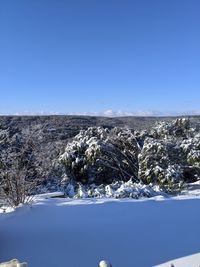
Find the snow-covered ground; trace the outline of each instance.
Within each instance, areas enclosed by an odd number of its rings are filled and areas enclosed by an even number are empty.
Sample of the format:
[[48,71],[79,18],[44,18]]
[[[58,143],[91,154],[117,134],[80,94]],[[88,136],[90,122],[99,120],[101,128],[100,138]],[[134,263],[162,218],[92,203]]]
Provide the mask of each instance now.
[[199,253],[192,255],[188,256],[173,260],[167,262],[158,266],[155,267],[172,267],[170,266],[179,267],[192,267],[194,266],[199,267],[200,265],[199,266],[200,258],[200,253]]
[[[185,191],[180,197],[166,198],[162,196],[158,196],[148,199],[137,200],[127,199],[81,199],[49,198],[49,194],[38,196],[32,206],[24,206],[17,209],[13,212],[0,214],[0,262],[9,260],[13,258],[17,258],[21,261],[27,261],[30,267],[54,267],[59,266],[82,267],[95,267],[101,259],[106,259],[110,261],[113,267],[131,267],[170,266],[172,262],[176,267],[198,267],[200,264],[200,258],[199,254],[189,258],[183,258],[184,257],[195,254],[200,252],[200,203],[199,184],[191,185],[189,194]],[[165,262],[168,262],[164,265],[159,265]],[[182,258],[178,260],[172,260],[172,259]]]

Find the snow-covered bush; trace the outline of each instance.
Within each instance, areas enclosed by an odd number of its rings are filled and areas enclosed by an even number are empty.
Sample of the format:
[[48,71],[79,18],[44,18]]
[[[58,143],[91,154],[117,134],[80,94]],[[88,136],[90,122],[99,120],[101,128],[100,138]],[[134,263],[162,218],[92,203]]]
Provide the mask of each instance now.
[[150,132],[151,137],[146,137],[140,154],[138,158],[139,162],[139,178],[145,183],[152,183],[167,184],[183,182],[191,182],[196,180],[200,175],[199,163],[200,161],[200,136],[196,129],[192,128],[188,119],[178,119],[167,123],[163,122],[158,123]]
[[193,166],[199,167],[200,169],[200,150],[191,150],[188,155],[187,160],[188,158],[188,163]]
[[122,181],[116,181],[112,183],[107,185],[105,184],[98,185],[94,184],[83,185],[82,183],[78,183],[68,184],[68,186],[64,188],[66,196],[72,198],[127,198],[132,198],[136,199],[144,197],[152,197],[158,195],[163,195],[164,193],[160,187],[156,186],[152,186],[146,185],[142,183],[137,183],[133,182],[130,178],[130,180],[126,182]]
[[134,134],[131,130],[115,128],[111,130],[105,129],[101,127],[92,127],[85,131],[82,131],[77,135],[74,138],[67,146],[64,153],[60,157],[60,161],[64,164],[66,173],[65,176],[65,180],[71,180],[87,184],[95,183],[96,184],[108,184],[118,180],[127,181],[131,178],[137,182],[138,163],[137,159],[140,147]]
[[182,141],[180,145],[187,157],[187,161],[189,165],[193,166],[200,167],[200,133],[198,133],[193,136],[195,137],[189,138],[187,139]]
[[155,127],[148,131],[133,131],[129,129],[125,129],[115,128],[111,130],[105,129],[101,127],[92,127],[85,131],[82,131],[69,142],[66,148],[65,153],[61,155],[60,160],[65,165],[65,175],[63,180],[66,184],[76,182],[83,184],[94,184],[98,185],[102,184],[107,185],[117,181],[127,181],[131,179],[135,182],[141,181],[146,184],[150,184],[168,185],[177,184],[183,182],[192,182],[199,178],[200,174],[200,135],[197,130],[191,127],[188,119],[177,119],[170,122],[159,122]]
[[151,130],[151,134],[155,137],[153,138],[167,138],[167,139],[171,137],[172,138],[186,138],[190,135],[193,130],[190,125],[190,120],[185,118],[180,118],[175,120],[167,122],[165,121],[158,122],[155,127]]
[[42,149],[40,140],[41,136],[39,132],[36,133],[27,129],[22,131],[17,131],[12,134],[7,129],[7,135],[0,135],[0,151],[1,149],[0,158],[0,198],[4,199],[10,205],[14,207],[20,204],[29,202],[39,186],[43,183],[45,175],[45,165],[48,160],[41,151]]
[[165,184],[171,181],[174,182],[179,182],[182,178],[181,164],[184,162],[184,158],[182,156],[182,152],[180,147],[173,143],[169,141],[153,139],[151,138],[147,138],[144,143],[142,150],[138,157],[139,161],[139,178],[145,183],[154,183]]

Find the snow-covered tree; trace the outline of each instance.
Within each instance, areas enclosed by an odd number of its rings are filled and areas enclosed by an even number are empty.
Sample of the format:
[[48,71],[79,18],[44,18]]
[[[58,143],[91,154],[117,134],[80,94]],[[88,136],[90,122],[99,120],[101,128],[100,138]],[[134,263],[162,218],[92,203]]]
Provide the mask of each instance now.
[[0,158],[0,196],[10,204],[10,205],[15,206],[29,201],[31,197],[37,190],[45,181],[49,173],[48,167],[51,165],[51,161],[43,151],[42,142],[42,132],[27,128],[20,131],[17,129],[11,133],[9,129],[0,134],[0,151],[1,149]]
[[[64,181],[70,184],[74,182],[87,185],[92,184],[100,185],[101,184],[108,185],[116,181],[122,181],[126,182],[131,179],[134,182],[142,182],[146,184],[154,184],[165,185],[178,184],[182,182],[191,182],[197,180],[200,176],[200,144],[199,131],[191,127],[189,119],[180,118],[169,122],[159,122],[156,126],[149,130],[144,131],[135,131],[123,128],[114,128],[110,130],[99,127],[92,127],[85,131],[82,131],[69,142],[64,153],[60,156],[60,160],[65,167],[65,174]],[[81,187],[80,193],[84,194]],[[80,185],[75,187],[80,188]]]
[[200,175],[200,170],[199,166],[200,158],[199,154],[200,142],[198,130],[191,127],[189,119],[177,119],[170,122],[159,122],[150,132],[150,137],[146,137],[140,154],[138,158],[139,162],[139,178],[146,183],[157,183],[161,184],[178,183],[181,181],[186,182],[191,182],[196,180]]
[[81,131],[78,135],[73,138],[72,142],[69,142],[64,153],[60,156],[60,160],[65,166],[66,175],[68,179],[86,184],[90,183],[101,184],[109,184],[116,180],[128,181],[130,178],[137,182],[138,178],[137,176],[138,168],[138,163],[137,159],[140,148],[139,144],[132,130],[115,128],[111,130],[105,129],[101,127],[92,127],[85,131]]

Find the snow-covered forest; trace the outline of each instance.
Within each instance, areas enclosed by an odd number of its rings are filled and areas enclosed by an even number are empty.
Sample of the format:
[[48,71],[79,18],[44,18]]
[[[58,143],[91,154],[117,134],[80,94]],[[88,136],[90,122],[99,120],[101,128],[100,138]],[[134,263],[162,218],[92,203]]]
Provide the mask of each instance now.
[[57,133],[58,129],[47,123],[34,123],[21,127],[17,125],[1,124],[0,131],[0,167],[1,199],[8,201],[10,205],[16,206],[29,200],[34,194],[47,192],[62,191],[66,197],[75,198],[98,197],[131,198],[150,197],[159,194],[177,194],[186,187],[188,183],[195,182],[200,178],[200,128],[198,120],[183,118],[178,118],[171,120],[159,121],[144,129],[135,129],[127,126],[119,127],[113,126],[109,127],[103,126],[82,127],[78,134],[74,133],[69,137],[67,129]]

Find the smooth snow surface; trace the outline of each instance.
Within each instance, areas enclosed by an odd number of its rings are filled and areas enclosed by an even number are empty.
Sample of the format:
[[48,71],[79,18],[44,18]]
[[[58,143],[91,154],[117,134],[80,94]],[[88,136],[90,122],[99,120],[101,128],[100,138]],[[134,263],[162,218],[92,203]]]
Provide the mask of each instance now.
[[179,259],[172,260],[158,266],[154,266],[157,267],[171,267],[171,265],[174,265],[174,267],[185,267],[183,266],[192,267],[198,267],[200,266],[199,261],[200,263],[200,253],[199,253],[185,257],[183,257]]
[[22,261],[27,261],[30,267],[55,267],[59,266],[74,267],[97,267],[100,260],[104,259],[110,261],[113,267],[146,267],[155,266],[165,262],[169,263],[160,266],[170,266],[170,263],[174,263],[176,267],[198,267],[200,264],[200,258],[196,257],[192,263],[182,260],[181,266],[170,260],[194,254],[200,252],[200,197],[191,196],[184,196],[166,199],[162,197],[157,197],[146,200],[136,200],[98,199],[72,200],[60,198],[48,199],[46,194],[45,197],[39,196],[32,206],[24,206],[11,213],[0,214],[0,262],[7,261],[11,259],[16,258]]

